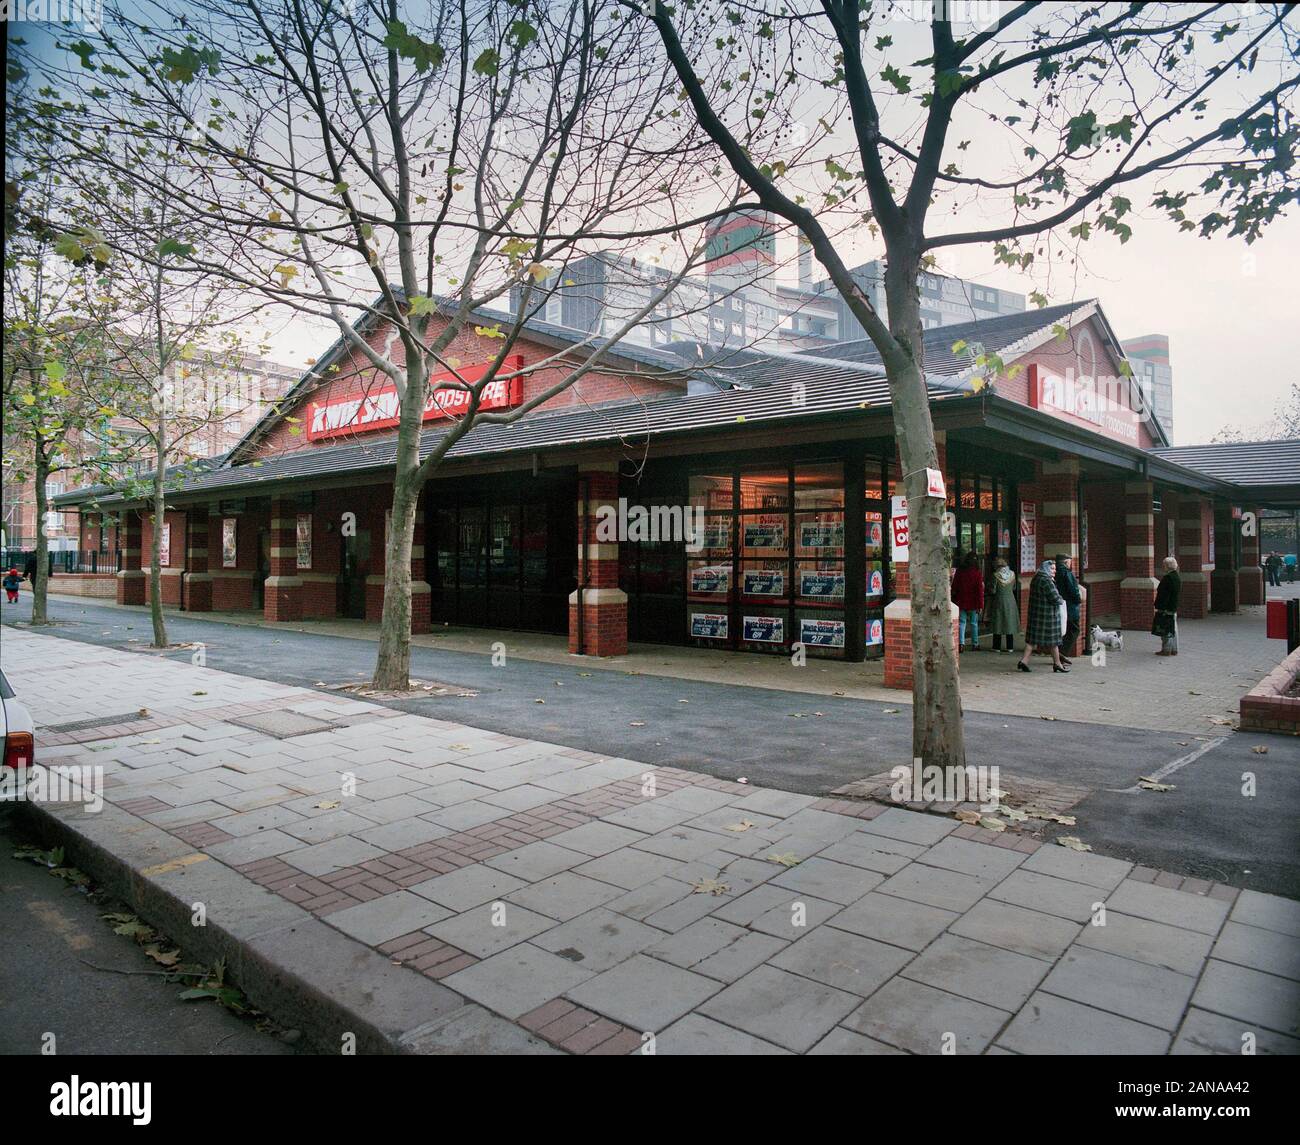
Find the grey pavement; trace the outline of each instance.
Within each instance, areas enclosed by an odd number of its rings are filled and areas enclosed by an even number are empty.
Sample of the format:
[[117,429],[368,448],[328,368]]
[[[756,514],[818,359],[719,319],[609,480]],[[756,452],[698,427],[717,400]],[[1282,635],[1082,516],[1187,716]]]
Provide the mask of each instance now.
[[[567,1053],[764,1053],[1293,1054],[1300,1046],[1300,903],[1269,894],[1172,876],[1116,857],[1082,853],[898,808],[817,797],[497,732],[150,655],[9,629],[3,659],[42,726],[97,718],[114,722],[44,738],[43,763],[102,768],[110,818],[67,804],[47,809],[71,829],[92,831],[99,846],[127,851],[156,834],[159,860],[141,876],[222,883],[211,921],[233,933],[246,932],[245,911],[300,920],[248,940],[264,956],[310,966],[331,934],[376,958],[376,980],[339,980],[339,996],[394,998],[388,1008],[411,1032],[447,1016],[448,999],[462,999],[466,1024],[504,1021]],[[278,737],[249,727],[268,712],[314,718],[326,727]],[[439,1026],[443,1050],[454,1047],[453,1022]],[[415,831],[388,839],[372,832],[398,825]]]
[[[1267,671],[1275,648],[1257,633],[1254,613],[1199,621],[1187,656],[1163,661],[1131,648],[1100,670],[1081,660],[1068,678],[1041,671],[1005,694],[1010,658],[989,653],[963,659],[963,685],[970,707],[997,690],[1001,707],[1025,714],[967,710],[964,720],[970,760],[1009,773],[1080,785],[1093,793],[1077,806],[1078,830],[1096,848],[1140,864],[1300,897],[1295,825],[1300,813],[1300,741],[1281,736],[1245,737],[1210,719],[1230,720],[1225,702]],[[449,719],[487,732],[525,736],[585,751],[616,749],[625,758],[815,795],[908,761],[911,735],[908,696],[875,701],[854,694],[853,678],[872,666],[812,663],[804,676],[787,666],[779,675],[764,657],[734,656],[754,678],[789,681],[821,678],[823,694],[655,674],[655,662],[682,670],[709,656],[691,649],[663,649],[633,659],[647,670],[568,656],[556,663],[510,654],[499,669],[486,654],[415,645],[411,669],[417,678],[467,686],[477,694],[377,701],[394,710]],[[373,667],[373,643],[331,634],[333,626],[253,626],[172,613],[167,620],[173,642],[203,642],[208,664],[231,673],[305,687],[366,679]],[[109,648],[141,648],[150,639],[146,612],[114,605],[54,598],[50,608],[60,623],[44,633]],[[1158,795],[1132,790],[1140,777],[1188,758],[1210,747],[1167,780],[1176,790]],[[406,831],[469,825],[454,822],[378,829],[362,843],[394,841]],[[1167,710],[1184,714],[1150,727],[1117,722]],[[1072,722],[1050,714],[1065,709],[1091,712],[1096,722]],[[191,649],[139,654],[189,663]],[[1242,796],[1242,775],[1256,774],[1258,795]],[[29,605],[5,609],[6,633]]]

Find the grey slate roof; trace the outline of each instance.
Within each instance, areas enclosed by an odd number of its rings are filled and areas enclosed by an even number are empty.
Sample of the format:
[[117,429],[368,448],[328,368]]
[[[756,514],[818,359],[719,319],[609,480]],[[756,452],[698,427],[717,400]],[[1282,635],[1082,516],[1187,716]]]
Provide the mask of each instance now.
[[[1001,354],[1058,323],[1092,303],[1086,300],[926,329],[923,333],[925,369],[929,376],[955,376],[969,370],[973,363],[972,354],[953,355],[952,347],[956,342],[982,343],[986,351]],[[798,353],[871,365],[882,365],[881,357],[871,339],[858,339]]]
[[[804,362],[782,355],[770,364],[767,383],[744,389],[736,389],[530,416],[510,425],[482,424],[451,449],[448,458],[480,457],[594,444],[734,426],[738,423],[776,423],[809,416],[829,416],[889,405],[888,383],[879,372],[842,362],[819,364],[810,371]],[[392,435],[355,443],[295,449],[265,461],[228,466],[180,480],[172,494],[254,488],[266,483],[331,475],[357,474],[389,468],[395,462],[396,436]],[[421,436],[421,456],[426,456],[446,431],[442,427],[425,430]],[[71,505],[88,499],[89,489],[62,494],[55,502]],[[952,394],[949,387],[931,386],[931,397]],[[99,499],[106,504],[122,498],[111,495]]]
[[1220,443],[1152,449],[1152,453],[1162,458],[1209,475],[1247,487],[1256,486],[1300,485],[1300,438],[1256,442]]

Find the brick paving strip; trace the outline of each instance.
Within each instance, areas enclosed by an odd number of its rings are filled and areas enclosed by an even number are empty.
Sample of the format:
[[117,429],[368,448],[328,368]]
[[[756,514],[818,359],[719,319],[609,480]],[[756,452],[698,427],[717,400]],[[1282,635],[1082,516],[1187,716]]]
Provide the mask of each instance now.
[[[70,859],[120,887],[144,915],[204,955],[222,956],[255,1003],[304,1028],[319,1046],[360,1030],[360,1049],[379,1052],[940,1053],[950,1039],[957,1053],[1241,1053],[1244,1037],[1268,1054],[1300,1050],[1300,903],[1162,872],[875,802],[783,792],[492,733],[342,697],[15,631],[5,639],[5,658],[40,726],[113,717],[133,705],[147,710],[149,727],[109,724],[87,740],[57,742],[37,731],[41,763],[104,767],[106,808],[97,815],[71,805],[26,804],[39,830],[68,843]],[[323,730],[279,738],[231,721],[273,710],[323,720]],[[208,926],[185,931],[196,901],[208,907]]]

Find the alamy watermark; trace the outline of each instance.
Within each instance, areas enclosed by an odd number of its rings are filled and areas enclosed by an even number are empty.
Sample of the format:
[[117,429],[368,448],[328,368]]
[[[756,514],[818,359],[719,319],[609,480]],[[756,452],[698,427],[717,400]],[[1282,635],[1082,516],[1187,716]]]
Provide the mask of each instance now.
[[596,539],[597,543],[630,542],[683,542],[687,551],[698,552],[705,547],[705,517],[703,507],[687,505],[629,505],[627,498],[620,498],[616,504],[605,504],[596,509]]
[[102,30],[104,19],[104,0],[0,0],[0,20],[15,23],[26,22],[76,25],[97,31]]
[[104,804],[104,770],[102,766],[83,766],[64,765],[53,767],[35,765],[24,769],[8,768],[0,769],[0,802],[82,803],[92,813],[100,811]]

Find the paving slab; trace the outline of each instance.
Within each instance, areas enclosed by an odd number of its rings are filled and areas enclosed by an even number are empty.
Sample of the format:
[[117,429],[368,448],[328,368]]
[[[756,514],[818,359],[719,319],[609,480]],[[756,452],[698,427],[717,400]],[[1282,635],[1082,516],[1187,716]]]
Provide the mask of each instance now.
[[546,841],[537,841],[485,861],[487,865],[505,873],[511,874],[530,881],[548,877],[586,862],[587,856]]
[[568,999],[639,1031],[654,1032],[666,1029],[675,1021],[696,1008],[720,988],[718,983],[706,977],[642,955],[637,955],[567,991]]
[[847,906],[872,890],[885,879],[883,874],[817,856],[804,861],[772,878],[771,885],[799,894],[805,894]]
[[838,1025],[809,1051],[810,1056],[894,1056],[905,1055],[905,1051],[854,1032]]
[[1017,868],[1025,860],[1025,855],[1012,849],[996,847],[959,838],[945,837],[940,842],[929,848],[917,859],[919,863],[982,878],[997,880],[1004,878]]
[[1013,1011],[1021,1007],[1050,968],[1043,960],[1031,957],[951,934],[946,934],[937,939],[902,971],[902,976],[925,983],[942,983],[944,990],[1004,1010]]
[[1300,980],[1300,943],[1294,936],[1230,921],[1225,924],[1212,949],[1211,957],[1217,960],[1233,963],[1294,980]]
[[462,913],[448,917],[422,929],[427,933],[482,960],[552,928],[556,921],[521,907],[497,902],[478,906]]
[[1062,998],[1037,992],[1012,1021],[996,1044],[1017,1053],[1043,1055],[1104,1055],[1111,1056],[1164,1054],[1171,1043],[1170,1035],[1162,1030]]
[[1018,869],[988,892],[991,898],[1043,913],[1055,915],[1080,923],[1090,920],[1099,904],[1104,904],[1105,894],[1100,888],[1055,877]]
[[1300,983],[1246,967],[1210,959],[1191,1000],[1196,1007],[1231,1018],[1250,1023],[1292,1038],[1300,1036]]
[[1057,959],[1080,934],[1080,925],[1069,920],[990,899],[983,899],[949,927],[951,933],[1005,949],[1051,961]]
[[952,832],[959,825],[956,821],[937,816],[925,815],[894,808],[889,808],[874,818],[863,822],[858,829],[868,834],[883,836],[916,845],[931,846]]
[[1171,1051],[1174,1055],[1241,1055],[1247,1047],[1261,1055],[1300,1056],[1300,1039],[1290,1038],[1245,1022],[1205,1011],[1193,1006],[1189,1009]]
[[476,864],[431,879],[407,888],[415,894],[435,902],[457,913],[463,912],[473,907],[501,898],[528,885],[524,881],[514,876],[483,865]]
[[608,902],[621,894],[620,888],[566,871],[521,888],[506,895],[506,901],[522,906],[562,922],[570,920]]
[[1008,1012],[957,995],[925,983],[896,978],[883,987],[845,1019],[844,1026],[858,1034],[915,1054],[938,1055],[949,1051],[959,1054],[979,1054],[990,1044],[1011,1016]]
[[837,930],[829,925],[819,927],[792,943],[770,960],[771,965],[865,998],[896,974],[913,958],[911,952],[845,931]]
[[656,1055],[671,1055],[715,1056],[719,1055],[762,1056],[788,1055],[790,1051],[759,1038],[720,1023],[694,1012],[674,1023],[656,1037]]
[[1149,883],[1144,883],[1126,879],[1106,896],[1107,909],[1215,936],[1229,913],[1229,904],[1216,898],[1194,894]]
[[858,996],[771,966],[760,966],[727,987],[700,1008],[707,1016],[795,1052],[807,1052],[856,1007],[860,1000]]
[[534,944],[585,969],[598,973],[608,970],[657,942],[663,937],[663,932],[608,909],[597,907],[539,935],[532,940]]
[[412,933],[450,916],[451,911],[407,891],[399,891],[332,913],[328,918],[328,924],[369,945],[376,946],[403,935]]
[[977,877],[914,862],[876,887],[880,893],[943,909],[961,912],[967,910],[999,884],[995,879]]
[[1077,945],[1065,954],[1042,983],[1042,991],[1132,1019],[1171,1032],[1177,1029],[1196,984],[1192,977],[1145,963]]
[[1144,919],[1140,919],[1107,910],[1103,926],[1085,926],[1078,942],[1082,945],[1193,976],[1199,975],[1212,946],[1212,939],[1207,935]]
[[922,950],[960,916],[955,912],[900,898],[872,892],[829,920],[835,927],[914,951]]
[[1234,921],[1295,936],[1300,937],[1300,902],[1274,895],[1264,894],[1250,890],[1243,890],[1238,897],[1230,915]]
[[594,975],[589,971],[525,941],[449,976],[442,981],[449,988],[481,1003],[508,1018],[517,1018],[558,997]]

